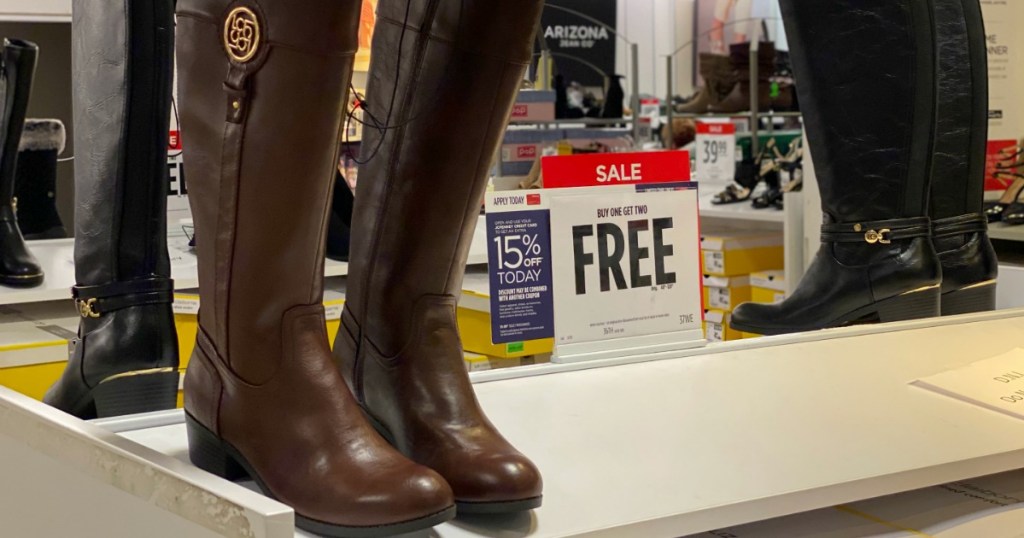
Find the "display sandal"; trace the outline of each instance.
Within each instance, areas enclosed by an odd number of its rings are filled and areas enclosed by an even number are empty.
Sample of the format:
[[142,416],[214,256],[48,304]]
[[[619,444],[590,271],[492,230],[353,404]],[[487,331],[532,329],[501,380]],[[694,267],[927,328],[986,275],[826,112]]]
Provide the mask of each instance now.
[[779,171],[773,167],[765,173],[762,177],[768,187],[764,192],[752,201],[752,206],[756,209],[763,209],[773,207],[777,207],[776,204],[782,197],[781,180]]
[[756,209],[763,209],[772,207],[776,207],[776,202],[781,199],[782,195],[781,189],[780,160],[784,158],[779,151],[774,139],[770,139],[766,145],[766,149],[771,150],[775,157],[767,157],[762,159],[759,174],[761,180],[767,185],[767,189],[759,196],[752,201],[752,206]]
[[[1019,205],[1017,201],[1024,189],[1024,176],[1018,170],[1024,163],[1020,160],[1024,155],[1024,149],[1015,146],[1002,151],[1010,150],[1014,152],[995,165],[995,176],[999,179],[1012,181],[998,201],[984,203],[983,211],[987,218],[989,223],[1000,222],[1010,223],[1006,217],[1010,214],[1011,206]],[[1024,215],[1014,218],[1018,224],[1024,223]],[[1021,213],[1021,209],[1017,208],[1015,214]]]
[[749,201],[761,178],[764,159],[768,157],[768,151],[775,148],[775,140],[771,138],[755,157],[745,159],[738,164],[734,178],[734,182],[712,198],[712,205],[721,205],[732,204]]
[[732,184],[727,186],[724,190],[717,194],[712,199],[712,204],[719,205],[733,204],[749,200],[754,189],[738,186],[740,185]]
[[1002,215],[1002,222],[1007,225],[1012,226],[1018,226],[1024,224],[1024,203],[1020,202],[1015,202],[1006,207],[1006,208]]

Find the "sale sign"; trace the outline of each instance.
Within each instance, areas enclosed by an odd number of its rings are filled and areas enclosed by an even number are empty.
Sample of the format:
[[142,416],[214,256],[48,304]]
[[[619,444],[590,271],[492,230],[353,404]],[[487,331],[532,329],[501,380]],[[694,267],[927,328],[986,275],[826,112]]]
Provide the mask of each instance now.
[[548,190],[562,188],[640,184],[657,184],[683,182],[689,182],[691,177],[688,152],[677,152],[658,151],[643,153],[612,153],[546,157],[542,159],[544,185]]
[[551,198],[552,251],[554,267],[560,268],[554,275],[556,344],[561,345],[664,334],[690,330],[700,331],[702,318],[699,246],[696,218],[696,190],[685,188],[658,191],[627,189],[586,188]]
[[700,181],[725,182],[733,181],[736,171],[736,125],[727,121],[718,122],[708,121],[701,121],[697,123],[696,146],[696,166],[697,176]]
[[703,345],[700,257],[696,184],[691,182],[688,152],[649,152],[624,154],[596,154],[548,157],[542,160],[545,185],[545,200],[550,207],[551,253],[556,351],[552,361],[565,362],[641,354]]
[[545,186],[552,187],[539,191],[488,192],[486,199],[492,340],[496,344],[555,337],[556,347],[552,361],[559,362],[625,357],[703,345],[700,253],[696,183],[690,182],[689,155],[685,151],[620,154],[590,154],[542,158]]
[[486,199],[486,217],[489,259],[492,343],[497,344],[553,337],[553,311],[550,234],[548,205],[541,192],[519,192],[489,193]]

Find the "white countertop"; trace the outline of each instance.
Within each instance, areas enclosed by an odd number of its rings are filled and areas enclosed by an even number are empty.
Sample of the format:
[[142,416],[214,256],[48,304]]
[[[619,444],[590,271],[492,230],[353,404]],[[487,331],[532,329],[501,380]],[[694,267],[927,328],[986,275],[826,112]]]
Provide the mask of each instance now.
[[[540,465],[545,477],[545,506],[531,514],[508,518],[459,521],[434,529],[443,538],[486,536],[679,536],[1024,467],[1024,422],[907,385],[915,379],[1000,354],[1024,343],[1024,311],[973,316],[971,323],[951,324],[951,320],[929,320],[744,341],[683,353],[680,358],[479,383],[475,387],[483,405],[502,432]],[[173,425],[121,434],[159,451],[184,460],[187,446],[182,425]],[[534,367],[532,374],[559,371],[556,366]]]

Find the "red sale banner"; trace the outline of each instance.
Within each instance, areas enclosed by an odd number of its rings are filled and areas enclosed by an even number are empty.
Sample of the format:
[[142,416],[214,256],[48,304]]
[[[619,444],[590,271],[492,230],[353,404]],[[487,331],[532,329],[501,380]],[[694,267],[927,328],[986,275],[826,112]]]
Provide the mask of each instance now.
[[985,189],[992,191],[1003,191],[1013,182],[1013,177],[1008,174],[997,174],[1000,170],[996,167],[1003,166],[1003,172],[1020,173],[1024,170],[1004,168],[1014,162],[1022,162],[1021,157],[1013,158],[1019,150],[1016,140],[989,140],[987,149]]
[[722,122],[697,122],[697,134],[706,135],[734,135],[736,132],[736,124],[729,122],[728,123]]
[[545,188],[585,187],[618,184],[641,184],[687,182],[691,180],[689,153],[684,151],[663,151],[657,152],[585,154],[580,155],[543,157],[542,162],[543,179]]
[[172,151],[182,150],[182,143],[180,137],[180,132],[176,130],[169,131],[168,145],[168,149]]

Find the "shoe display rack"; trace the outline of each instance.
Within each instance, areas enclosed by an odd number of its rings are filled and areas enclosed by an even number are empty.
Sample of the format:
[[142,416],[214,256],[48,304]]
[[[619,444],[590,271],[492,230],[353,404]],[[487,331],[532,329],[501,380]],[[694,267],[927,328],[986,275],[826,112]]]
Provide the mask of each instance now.
[[[73,258],[74,239],[58,239],[27,242],[29,247],[42,266],[46,275],[44,282],[40,287],[25,289],[0,287],[0,305],[67,300],[70,306],[70,288],[75,284]],[[172,275],[177,290],[188,290],[198,287],[196,256],[188,247],[188,239],[181,235],[169,237],[169,248],[172,265]],[[483,220],[479,220],[468,260],[470,265],[487,263],[486,236]],[[345,276],[348,272],[348,263],[327,259],[325,265],[325,277]]]
[[[518,516],[462,518],[434,529],[431,536],[464,538],[480,536],[683,536],[1024,467],[1024,421],[910,386],[912,380],[1015,349],[1024,338],[1024,310],[831,330],[727,343],[713,348],[642,357],[636,363],[609,369],[602,361],[568,365],[546,365],[472,374],[481,402],[507,437],[532,455],[546,476],[545,506]],[[99,536],[116,527],[124,536],[250,536],[280,538],[296,536],[290,509],[253,491],[250,483],[233,484],[202,472],[188,463],[183,414],[177,411],[87,423],[0,388],[0,471],[6,485],[0,491],[0,517],[11,536]],[[642,398],[621,390],[624,384],[647,387]]]

